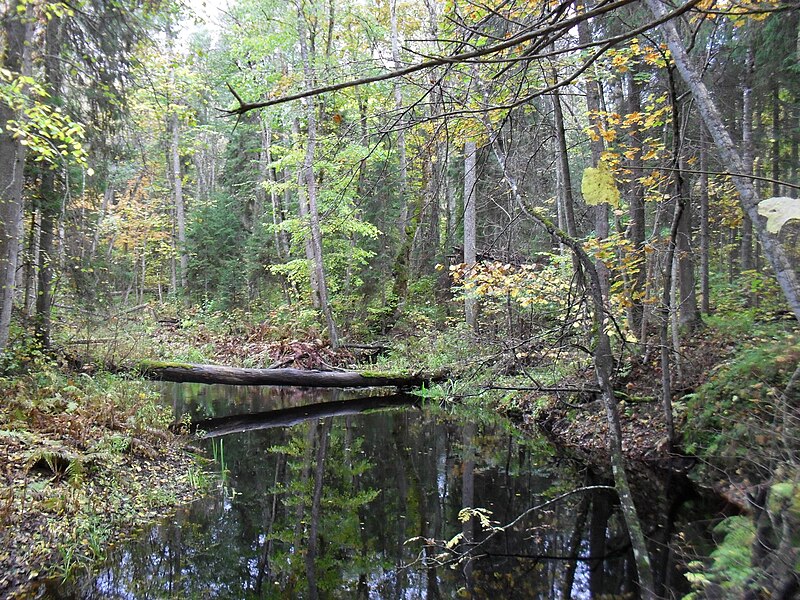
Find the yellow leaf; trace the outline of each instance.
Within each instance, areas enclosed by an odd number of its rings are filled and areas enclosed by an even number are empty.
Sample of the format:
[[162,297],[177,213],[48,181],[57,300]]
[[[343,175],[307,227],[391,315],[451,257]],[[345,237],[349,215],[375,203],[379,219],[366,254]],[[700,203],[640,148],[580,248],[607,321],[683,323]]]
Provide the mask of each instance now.
[[596,169],[591,167],[585,169],[581,188],[586,204],[593,205],[608,204],[617,209],[620,203],[620,193],[617,187],[612,174],[608,169],[605,163],[601,161]]
[[656,157],[658,152],[654,151],[656,150],[650,149],[642,156],[642,160],[648,160]]

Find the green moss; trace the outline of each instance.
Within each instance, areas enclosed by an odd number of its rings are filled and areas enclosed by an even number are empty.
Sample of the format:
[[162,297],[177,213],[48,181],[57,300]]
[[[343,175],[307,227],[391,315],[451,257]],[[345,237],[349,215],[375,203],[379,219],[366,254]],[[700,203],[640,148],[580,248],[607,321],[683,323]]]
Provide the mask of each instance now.
[[768,464],[770,457],[780,456],[782,450],[780,446],[786,437],[794,437],[792,431],[783,432],[784,424],[774,416],[782,414],[782,394],[800,359],[800,338],[796,334],[756,331],[751,329],[747,342],[732,359],[721,365],[709,374],[707,381],[692,394],[684,397],[686,418],[684,437],[685,447],[708,461],[722,460],[726,457],[745,457],[749,460],[740,467],[740,476],[750,476],[748,464],[756,471],[759,464]]
[[196,365],[189,363],[185,363],[174,361],[141,360],[138,365],[138,371],[142,372],[146,372],[159,369],[175,368],[192,370]]
[[796,482],[792,482],[787,481],[773,484],[769,496],[769,510],[774,513],[779,514],[789,511],[795,519],[800,519],[800,485]]
[[408,373],[404,372],[394,371],[372,371],[366,370],[359,373],[365,378],[408,378],[413,377],[413,374]]

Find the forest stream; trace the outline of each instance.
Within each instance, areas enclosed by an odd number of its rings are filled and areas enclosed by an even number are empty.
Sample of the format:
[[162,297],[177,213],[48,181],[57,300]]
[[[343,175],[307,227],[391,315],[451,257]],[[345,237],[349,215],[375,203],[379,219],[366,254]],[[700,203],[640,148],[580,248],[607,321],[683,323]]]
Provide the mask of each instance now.
[[[193,422],[235,415],[259,415],[227,420],[198,442],[211,458],[223,484],[204,499],[111,552],[107,563],[70,587],[51,590],[55,598],[487,598],[564,598],[570,579],[572,598],[636,596],[635,568],[623,522],[604,480],[574,460],[560,455],[543,437],[525,435],[499,416],[463,407],[421,406],[415,397],[392,396],[364,399],[365,391],[165,384],[164,397],[179,415],[190,415]],[[656,577],[665,597],[680,598],[691,590],[682,574],[688,561],[708,551],[708,531],[720,507],[696,495],[685,480],[652,474],[635,478],[645,530],[661,550],[654,553]]]

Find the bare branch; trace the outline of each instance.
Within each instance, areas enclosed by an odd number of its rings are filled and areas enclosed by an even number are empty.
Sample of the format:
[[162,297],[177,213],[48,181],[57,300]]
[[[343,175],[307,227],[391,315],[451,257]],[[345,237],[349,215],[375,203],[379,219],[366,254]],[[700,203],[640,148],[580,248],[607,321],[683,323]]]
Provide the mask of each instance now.
[[[444,65],[460,63],[476,58],[498,53],[551,33],[568,29],[584,20],[610,12],[634,2],[634,0],[618,0],[552,25],[545,26],[511,38],[505,42],[469,52],[435,58],[404,68],[377,75],[320,87],[264,101],[249,103],[242,102],[237,98],[240,104],[238,108],[220,111],[227,115],[240,115],[253,110],[349,88],[406,76],[424,70]],[[689,6],[696,4],[699,0],[691,0],[680,12],[687,10]]]

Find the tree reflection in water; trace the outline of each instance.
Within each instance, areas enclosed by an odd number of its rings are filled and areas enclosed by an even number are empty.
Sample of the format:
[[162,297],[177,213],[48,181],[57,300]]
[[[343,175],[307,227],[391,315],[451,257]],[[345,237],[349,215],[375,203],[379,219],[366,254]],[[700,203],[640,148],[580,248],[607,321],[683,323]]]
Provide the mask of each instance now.
[[[611,493],[601,490],[571,494],[550,503],[553,498],[581,486],[603,484],[575,462],[559,459],[541,438],[525,438],[501,419],[470,411],[401,407],[333,417],[310,416],[292,426],[263,428],[227,435],[224,440],[229,482],[236,494],[214,494],[115,552],[112,560],[95,575],[59,592],[60,597],[107,598],[428,598],[474,597],[583,598],[636,593],[635,570],[623,523]],[[343,399],[342,394],[312,392],[271,394],[269,389],[202,388],[201,395],[182,385],[176,407],[199,418],[224,416],[226,406],[235,412],[254,412]],[[656,485],[663,497],[652,503],[646,527],[653,537],[668,530],[657,542],[663,543],[679,533],[664,516],[674,513],[679,499],[665,487]],[[660,577],[666,597],[679,597],[687,591],[676,574],[681,562],[671,550],[655,553],[666,566]],[[459,521],[458,514],[465,507],[481,510],[496,525],[514,524],[501,531],[489,531],[474,517]],[[519,519],[528,509],[541,504],[545,505]],[[451,548],[442,545],[460,534]]]

